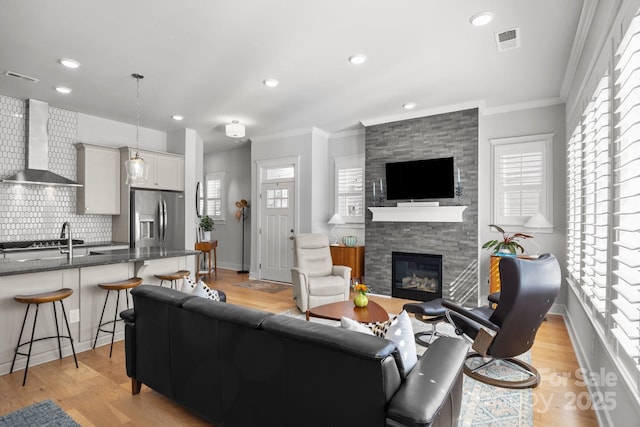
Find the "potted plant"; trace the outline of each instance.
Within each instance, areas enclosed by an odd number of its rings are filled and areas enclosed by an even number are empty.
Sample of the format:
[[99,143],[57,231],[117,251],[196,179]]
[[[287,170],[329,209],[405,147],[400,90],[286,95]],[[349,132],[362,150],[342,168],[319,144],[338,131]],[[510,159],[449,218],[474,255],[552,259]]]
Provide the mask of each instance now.
[[482,247],[484,249],[493,250],[494,255],[502,256],[500,255],[515,256],[518,250],[522,253],[524,253],[524,247],[520,244],[520,240],[532,238],[533,236],[521,233],[508,233],[501,227],[493,224],[489,226],[495,228],[498,232],[502,233],[502,240],[490,240],[484,243]]
[[208,216],[206,215],[201,218],[200,223],[200,228],[203,232],[204,235],[203,238],[204,241],[210,241],[211,239],[211,232],[214,228],[214,223],[212,219]]

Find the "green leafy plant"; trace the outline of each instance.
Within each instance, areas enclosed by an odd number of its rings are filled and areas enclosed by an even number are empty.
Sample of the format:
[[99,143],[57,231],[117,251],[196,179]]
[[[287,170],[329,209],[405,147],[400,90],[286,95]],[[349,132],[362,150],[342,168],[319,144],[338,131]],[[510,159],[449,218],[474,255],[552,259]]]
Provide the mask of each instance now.
[[214,228],[214,222],[210,217],[205,215],[201,218],[200,223],[200,228],[204,231],[212,231]]
[[524,253],[524,247],[519,243],[523,239],[533,238],[533,236],[521,233],[508,233],[501,227],[493,224],[489,226],[495,228],[498,232],[502,233],[502,240],[490,240],[484,243],[482,247],[484,249],[492,250],[494,254],[503,253],[508,253],[516,256],[518,249],[522,253]]

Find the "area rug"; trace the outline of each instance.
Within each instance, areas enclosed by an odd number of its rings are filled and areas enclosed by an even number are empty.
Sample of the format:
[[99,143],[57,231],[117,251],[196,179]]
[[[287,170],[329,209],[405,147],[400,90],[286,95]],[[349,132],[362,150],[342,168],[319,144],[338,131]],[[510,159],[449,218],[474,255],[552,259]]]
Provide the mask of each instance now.
[[[533,397],[531,389],[519,390],[505,389],[488,385],[477,381],[464,375],[463,380],[463,393],[460,418],[458,427],[526,427],[533,426]],[[513,371],[503,365],[489,368],[491,376],[506,379],[512,379]],[[429,331],[431,327],[411,316],[412,325],[414,332]],[[437,325],[438,332],[451,336],[455,336],[452,325],[442,322]],[[296,307],[278,314],[305,319],[305,314],[301,313]],[[309,321],[334,326],[339,326],[339,322],[311,317]],[[425,347],[417,345],[417,351],[420,355],[425,352]],[[523,360],[530,362],[530,352],[522,356]]]
[[290,284],[274,282],[270,282],[258,280],[249,280],[251,281],[237,283],[233,285],[235,286],[271,293],[276,293],[282,291],[286,289],[292,289]]
[[52,427],[56,426],[63,427],[74,427],[79,425],[56,404],[50,400],[46,400],[31,405],[0,417],[0,427],[31,427],[35,426],[44,427]]

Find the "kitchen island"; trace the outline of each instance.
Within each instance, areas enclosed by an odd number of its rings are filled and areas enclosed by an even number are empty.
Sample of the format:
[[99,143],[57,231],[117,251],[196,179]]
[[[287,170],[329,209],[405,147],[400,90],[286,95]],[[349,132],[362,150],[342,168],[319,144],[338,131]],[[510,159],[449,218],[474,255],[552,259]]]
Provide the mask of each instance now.
[[[143,278],[143,284],[160,284],[154,275],[186,269],[188,258],[199,253],[192,250],[157,248],[138,248],[140,249],[90,250],[69,260],[64,256],[29,260],[11,259],[0,259],[0,346],[0,376],[9,372],[25,309],[24,305],[15,302],[13,298],[15,294],[32,294],[66,288],[73,289],[73,295],[64,301],[77,353],[88,350],[92,347],[106,293],[96,284],[121,280],[135,276]],[[47,340],[34,344],[30,367],[59,358],[56,340]],[[55,324],[50,303],[40,307],[35,337],[55,335]],[[18,356],[14,371],[23,369],[26,361],[25,357]],[[111,343],[109,334],[101,334],[97,346]],[[68,356],[72,353],[68,340],[63,340],[63,356]],[[111,297],[105,313],[115,313],[115,298]],[[124,339],[122,324],[118,323],[115,340]],[[32,325],[34,311],[32,309],[26,325]],[[121,297],[119,312],[127,307]],[[62,328],[62,319],[58,318],[58,326]]]

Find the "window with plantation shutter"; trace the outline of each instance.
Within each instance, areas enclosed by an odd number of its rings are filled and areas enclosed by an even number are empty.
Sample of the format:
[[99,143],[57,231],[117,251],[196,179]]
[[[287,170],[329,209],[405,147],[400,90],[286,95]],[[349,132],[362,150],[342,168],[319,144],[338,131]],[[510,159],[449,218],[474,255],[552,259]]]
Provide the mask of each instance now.
[[346,223],[359,223],[364,222],[364,156],[348,156],[335,158],[335,211],[340,214]]
[[552,186],[549,165],[549,158],[553,134],[545,134],[522,137],[495,139],[491,139],[494,180],[492,180],[493,190],[493,223],[504,226],[513,225],[522,225],[532,216],[541,212],[546,218],[552,218],[551,191]]
[[582,252],[582,289],[594,308],[599,320],[603,321],[607,306],[606,300],[607,296],[609,224],[609,215],[611,172],[610,149],[611,140],[610,111],[611,103],[609,77],[606,73],[600,80],[593,97],[587,107],[583,118],[582,169],[582,221],[583,225]]
[[582,201],[582,138],[581,123],[575,129],[568,143],[567,152],[567,245],[567,267],[569,275],[578,283],[580,279],[581,249]]
[[215,222],[216,220],[221,221],[225,220],[224,195],[225,175],[224,171],[219,173],[206,174],[205,197],[205,214],[211,217]]
[[627,357],[625,363],[636,369],[636,375],[640,370],[640,84],[640,19],[637,15],[633,20],[617,51],[615,89],[615,138],[613,164],[613,232],[612,291],[610,297],[612,301],[612,332],[614,339]]

